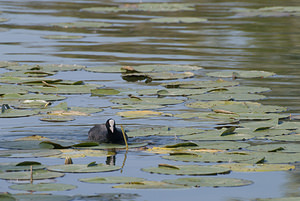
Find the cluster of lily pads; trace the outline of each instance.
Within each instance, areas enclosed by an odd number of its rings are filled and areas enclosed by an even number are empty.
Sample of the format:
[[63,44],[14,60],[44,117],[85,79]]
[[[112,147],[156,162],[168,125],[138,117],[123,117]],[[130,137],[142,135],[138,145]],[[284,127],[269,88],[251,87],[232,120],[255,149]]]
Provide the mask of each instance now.
[[[241,86],[237,80],[241,78],[256,78],[260,79],[276,75],[272,72],[258,71],[242,71],[208,72],[206,80],[188,80],[203,70],[200,66],[180,65],[151,65],[129,66],[114,66],[110,67],[102,66],[88,68],[76,65],[24,65],[8,62],[1,62],[0,66],[11,71],[1,74],[0,82],[5,84],[0,85],[0,102],[2,106],[0,118],[10,118],[35,115],[40,115],[42,121],[68,121],[79,115],[88,115],[92,113],[101,112],[104,108],[69,107],[65,101],[53,107],[52,102],[66,99],[63,94],[86,94],[111,97],[112,109],[123,110],[115,113],[127,119],[142,118],[166,118],[176,121],[177,119],[186,120],[215,122],[215,128],[207,130],[196,127],[192,128],[180,127],[149,127],[129,130],[127,134],[131,138],[150,136],[163,136],[174,137],[181,141],[181,143],[148,147],[144,151],[160,155],[163,159],[193,163],[185,165],[173,165],[166,163],[159,164],[152,167],[141,168],[145,172],[159,174],[184,175],[190,176],[158,181],[150,181],[143,178],[127,177],[89,177],[80,179],[81,182],[114,184],[113,188],[145,189],[178,188],[238,186],[251,185],[252,181],[243,179],[223,177],[215,177],[220,174],[228,174],[232,171],[243,172],[274,171],[283,171],[296,169],[292,163],[300,161],[300,150],[297,145],[288,141],[299,141],[299,122],[288,121],[289,114],[280,114],[288,109],[278,106],[265,105],[254,101],[266,98],[262,93],[271,89],[260,87]],[[0,152],[0,157],[19,158],[51,157],[64,158],[89,157],[111,157],[116,154],[109,149],[126,149],[125,145],[100,144],[92,142],[72,142],[54,139],[50,139],[36,135],[0,143],[0,147],[8,149]],[[30,191],[47,191],[70,190],[77,187],[73,185],[36,182],[40,180],[62,177],[66,173],[81,173],[115,171],[123,168],[119,166],[93,163],[85,164],[45,165],[34,161],[26,161],[19,163],[10,163],[0,164],[0,179],[29,181],[32,177],[35,182],[11,185],[11,189]],[[143,82],[150,87],[142,90],[138,90],[119,88],[108,88],[102,85],[89,84],[82,81],[70,81],[48,78],[59,71],[73,71],[84,70],[97,73],[120,73],[123,79],[132,82]],[[193,112],[168,111],[168,107],[183,104]],[[146,147],[147,143],[130,143],[128,148]],[[3,194],[0,196],[15,196],[8,194]],[[32,172],[28,171],[32,165]]]

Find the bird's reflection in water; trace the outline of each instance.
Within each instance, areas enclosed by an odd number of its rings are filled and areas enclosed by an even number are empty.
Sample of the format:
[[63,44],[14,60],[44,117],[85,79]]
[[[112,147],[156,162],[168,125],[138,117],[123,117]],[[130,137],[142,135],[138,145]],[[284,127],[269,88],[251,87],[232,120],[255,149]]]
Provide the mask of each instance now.
[[116,159],[116,155],[112,155],[114,156],[108,156],[106,159],[106,164],[109,165],[115,165]]

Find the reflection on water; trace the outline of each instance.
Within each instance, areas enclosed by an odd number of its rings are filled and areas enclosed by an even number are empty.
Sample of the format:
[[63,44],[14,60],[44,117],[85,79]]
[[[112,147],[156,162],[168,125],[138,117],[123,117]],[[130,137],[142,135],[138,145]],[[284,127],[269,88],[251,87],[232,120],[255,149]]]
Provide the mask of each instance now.
[[[131,2],[135,3],[140,1],[114,1],[110,0],[100,1],[34,1],[13,0],[0,2],[0,18],[8,18],[7,22],[0,22],[0,60],[13,61],[30,64],[43,63],[51,63],[76,64],[88,66],[154,64],[190,64],[205,67],[204,71],[196,75],[193,79],[201,79],[205,71],[220,71],[226,69],[241,69],[262,70],[275,72],[278,76],[266,79],[256,79],[238,80],[242,85],[268,87],[273,91],[264,94],[270,98],[260,101],[265,104],[288,106],[289,113],[300,114],[300,71],[299,67],[300,51],[300,22],[298,16],[274,17],[244,17],[238,14],[233,10],[243,8],[258,8],[270,6],[299,6],[299,2],[295,0],[251,1],[247,0],[230,2],[221,0],[209,1],[187,1],[195,4],[196,11],[164,12],[149,12],[145,11],[100,13],[84,12],[80,9],[89,7],[110,6]],[[9,119],[0,119],[0,140],[9,139],[36,134],[37,130],[45,136],[63,139],[72,139],[85,140],[88,129],[93,125],[115,115],[116,110],[110,109],[111,102],[109,98],[91,97],[87,95],[68,95],[68,104],[75,106],[102,107],[106,109],[103,113],[85,117],[79,117],[73,122],[58,124],[46,122],[40,122],[38,117],[20,118],[16,121]],[[118,74],[105,73],[77,72],[60,72],[52,77],[73,80],[83,80],[116,88],[124,86],[135,89],[145,89],[149,87],[143,82],[128,82]],[[211,128],[213,123],[209,122],[189,121],[181,120],[171,121],[166,116],[159,119],[126,119],[115,116],[116,120],[128,128],[165,125],[190,127]],[[133,166],[143,167],[162,160],[157,157],[136,155],[129,152],[127,161],[124,170],[133,175],[147,176],[142,173],[137,173]],[[201,17],[207,18],[209,22],[186,24],[159,24],[148,22],[152,18],[156,18],[161,16],[174,17],[174,16]],[[64,28],[51,25],[56,23],[82,21],[111,22],[111,27],[101,28]],[[254,197],[280,197],[282,193],[273,189],[280,188],[273,183],[267,193],[259,191],[262,179],[246,175],[258,183],[246,189],[252,192]],[[120,164],[126,160],[127,154],[121,153],[117,160],[115,155],[107,158],[106,164]],[[234,190],[224,191],[220,190],[218,200],[231,196],[244,197],[239,193],[234,194]],[[76,39],[47,39],[49,35],[83,36]],[[145,138],[153,143],[176,142],[174,138],[161,138],[151,139]],[[182,111],[187,110],[183,104],[175,107],[172,106],[161,111]],[[209,198],[214,198],[215,192],[211,189],[206,191],[201,189],[203,194]],[[271,175],[265,174],[266,181],[271,178],[282,179],[282,175]],[[191,190],[194,197],[199,193]],[[144,196],[152,198],[147,191]],[[158,180],[158,175],[151,177]],[[0,68],[0,73],[6,72]],[[143,158],[143,165],[139,164]]]

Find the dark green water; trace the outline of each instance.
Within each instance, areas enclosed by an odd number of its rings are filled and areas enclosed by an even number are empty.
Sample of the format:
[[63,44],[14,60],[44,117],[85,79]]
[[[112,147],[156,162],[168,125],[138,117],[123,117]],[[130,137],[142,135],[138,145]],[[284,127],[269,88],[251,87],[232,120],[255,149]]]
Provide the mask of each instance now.
[[[276,14],[272,16],[246,16],[234,11],[241,8],[258,8],[274,6],[300,6],[298,0],[247,1],[192,1],[182,0],[181,3],[196,3],[195,10],[172,12],[149,12],[145,11],[100,13],[82,12],[82,8],[118,5],[122,3],[135,3],[139,1],[68,1],[26,1],[0,1],[1,18],[8,18],[7,22],[0,22],[0,60],[19,62],[23,64],[41,64],[45,63],[62,64],[76,64],[91,67],[96,66],[152,64],[184,64],[201,66],[205,69],[192,78],[196,80],[204,79],[204,72],[219,71],[232,69],[247,70],[259,70],[275,72],[277,75],[270,78],[260,79],[238,79],[242,86],[258,86],[271,88],[271,91],[264,94],[269,98],[259,101],[265,104],[284,106],[295,116],[300,114],[300,16],[289,14]],[[253,180],[254,184],[246,187],[230,188],[204,188],[188,190],[119,190],[103,185],[99,189],[96,185],[82,183],[78,184],[77,179],[83,175],[69,175],[58,180],[65,183],[76,183],[80,188],[67,192],[53,193],[73,195],[77,194],[90,195],[107,192],[120,193],[136,193],[140,195],[139,200],[229,200],[233,198],[248,200],[255,198],[278,197],[300,194],[289,186],[298,186],[297,173],[279,172],[269,173],[234,173],[229,176]],[[90,97],[89,95],[70,95],[66,101],[72,106],[104,107],[104,112],[92,116],[77,118],[74,122],[58,124],[39,121],[38,116],[14,119],[0,119],[0,140],[6,140],[36,134],[60,138],[85,140],[88,129],[95,123],[101,123],[112,116],[128,128],[159,125],[206,128],[213,127],[205,122],[174,120],[170,118],[136,119],[121,118],[114,114],[119,111],[110,109],[109,98]],[[126,87],[136,89],[150,88],[143,82],[127,82],[121,78],[120,74],[106,73],[94,73],[82,71],[60,72],[52,77],[70,80],[83,80],[112,87]],[[159,156],[136,152],[129,152],[124,171],[127,176],[137,176],[158,180],[172,178],[172,176],[149,174],[136,170],[159,163],[166,163]],[[107,22],[113,25],[105,28],[63,28],[52,26],[53,23],[79,21],[78,20]],[[176,23],[168,24],[150,23],[149,18],[164,17],[206,17],[208,22],[198,23]],[[83,36],[78,39],[45,39],[46,35],[68,35]],[[8,189],[9,182],[0,180],[0,192],[17,192]],[[172,112],[187,109],[182,105],[163,109],[162,111]],[[175,143],[176,139],[149,139],[162,142]],[[121,164],[125,153],[121,152],[117,156],[117,163]],[[53,159],[40,159],[41,162],[58,163]],[[108,173],[107,176],[122,175],[121,173]],[[92,159],[81,159],[80,162],[87,162]],[[8,72],[0,67],[0,73]]]

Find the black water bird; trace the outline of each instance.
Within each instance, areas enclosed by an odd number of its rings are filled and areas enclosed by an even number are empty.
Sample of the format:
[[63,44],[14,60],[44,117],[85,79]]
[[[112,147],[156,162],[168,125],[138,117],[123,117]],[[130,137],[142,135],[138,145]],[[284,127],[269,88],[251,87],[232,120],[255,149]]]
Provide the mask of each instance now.
[[[92,141],[95,141],[101,143],[108,143],[121,144],[125,144],[124,137],[121,129],[117,128],[116,129],[116,125],[115,120],[114,120],[110,118],[110,119],[107,120],[105,124],[97,124],[89,130],[88,135],[88,139]],[[124,133],[126,137],[126,142],[128,139],[128,137],[126,133],[124,131]]]

